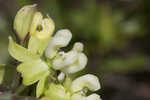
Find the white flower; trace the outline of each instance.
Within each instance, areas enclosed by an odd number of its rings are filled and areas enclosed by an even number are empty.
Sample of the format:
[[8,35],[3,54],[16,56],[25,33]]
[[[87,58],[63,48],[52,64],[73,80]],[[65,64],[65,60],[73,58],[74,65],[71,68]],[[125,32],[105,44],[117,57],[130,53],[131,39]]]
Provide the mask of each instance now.
[[51,59],[52,57],[53,59],[54,55],[55,57],[58,51],[61,47],[64,47],[68,45],[72,37],[72,35],[70,31],[66,29],[61,29],[63,30],[60,30],[56,33],[54,37],[52,37],[52,40],[50,42],[46,51],[46,56]]
[[54,69],[64,71],[62,72],[67,73],[69,74],[77,72],[85,68],[85,67],[87,63],[87,57],[83,52],[82,54],[83,48],[83,44],[79,42],[78,42],[76,43],[75,43],[72,50],[66,53],[64,52],[59,52],[57,56],[54,58],[53,63],[53,67]]
[[71,89],[73,92],[77,92],[83,90],[81,89],[87,88],[92,91],[96,91],[100,89],[101,87],[99,81],[99,80],[95,75],[87,74],[85,75],[80,77],[76,79],[72,82]]
[[87,63],[87,58],[85,54],[83,53],[78,53],[78,56],[76,62],[72,64],[67,67],[66,67],[62,70],[66,73],[70,73],[68,74],[72,73],[75,73],[82,70],[83,69],[84,69]]

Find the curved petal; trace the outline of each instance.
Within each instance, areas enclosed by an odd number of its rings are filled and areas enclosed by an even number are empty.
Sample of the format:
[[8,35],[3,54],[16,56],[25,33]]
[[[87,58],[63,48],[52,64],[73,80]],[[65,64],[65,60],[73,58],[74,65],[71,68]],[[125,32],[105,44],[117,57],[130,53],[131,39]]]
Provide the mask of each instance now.
[[80,77],[76,79],[72,82],[72,84],[71,88],[73,92],[81,91],[83,88],[87,88],[92,91],[96,91],[100,89],[100,85],[99,80],[95,75],[90,74],[86,74],[86,75]]
[[46,50],[45,54],[46,56],[47,57],[51,59],[52,58],[55,56],[56,56],[58,50],[62,47],[64,47],[68,45],[72,37],[72,35],[70,31],[66,29],[61,29],[63,30],[58,31],[52,39],[49,44],[47,49]]
[[[83,70],[86,66],[87,62],[87,58],[85,54],[83,53],[79,53],[78,56],[76,63],[73,64],[68,66],[69,67],[67,67],[62,70],[66,73],[70,73],[69,74],[78,72],[79,71]],[[68,61],[69,63],[69,58]]]
[[92,94],[89,96],[87,96],[85,100],[101,100],[100,96],[97,94]]

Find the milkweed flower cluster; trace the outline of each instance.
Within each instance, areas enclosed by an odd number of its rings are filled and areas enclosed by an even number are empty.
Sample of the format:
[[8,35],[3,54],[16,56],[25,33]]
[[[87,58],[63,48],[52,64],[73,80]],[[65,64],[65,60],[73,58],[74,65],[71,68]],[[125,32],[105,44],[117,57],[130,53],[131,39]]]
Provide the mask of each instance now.
[[[36,9],[36,5],[27,5],[20,9],[17,14],[15,18],[14,24],[14,28],[21,42],[22,41],[28,41],[26,45],[28,46],[24,46],[17,44],[10,36],[9,39],[9,45],[8,49],[11,56],[20,62],[21,62],[17,67],[17,71],[21,73],[23,80],[23,84],[27,86],[34,84],[37,84],[36,91],[36,97],[41,99],[42,100],[101,100],[100,96],[99,95],[95,93],[88,95],[87,94],[88,90],[95,92],[101,88],[99,81],[99,80],[95,75],[89,74],[84,75],[79,77],[75,79],[72,79],[71,75],[82,70],[86,67],[88,61],[87,56],[83,53],[84,47],[82,43],[78,42],[74,44],[72,49],[66,52],[61,50],[61,48],[66,47],[69,43],[70,42],[72,37],[72,33],[67,29],[62,29],[56,32],[55,36],[53,34],[55,27],[53,20],[48,16],[45,18],[43,18],[43,15]],[[30,39],[26,40],[26,38],[28,35]]]

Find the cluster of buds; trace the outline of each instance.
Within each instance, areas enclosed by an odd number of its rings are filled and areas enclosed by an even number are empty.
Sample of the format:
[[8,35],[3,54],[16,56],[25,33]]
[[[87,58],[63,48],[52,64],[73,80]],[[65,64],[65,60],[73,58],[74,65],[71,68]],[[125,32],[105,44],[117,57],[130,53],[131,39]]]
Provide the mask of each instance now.
[[18,61],[21,62],[17,67],[17,71],[21,73],[23,80],[23,84],[27,86],[34,84],[37,84],[36,91],[36,97],[42,100],[101,100],[100,96],[99,95],[94,93],[89,95],[87,95],[88,90],[95,92],[101,88],[99,81],[99,80],[95,75],[89,74],[84,75],[79,77],[75,79],[71,75],[82,70],[86,67],[87,63],[87,57],[83,52],[84,47],[82,43],[78,42],[75,43],[70,51],[66,52],[62,51],[61,49],[62,47],[66,47],[69,43],[72,37],[72,33],[67,29],[65,29],[59,30],[53,37],[52,35],[54,31],[55,27],[53,20],[48,16],[45,18],[43,18],[42,14],[36,10],[36,5],[28,5],[30,6],[26,6],[19,10],[15,18],[14,24],[14,28],[18,36],[21,41],[25,41],[26,37],[29,36],[28,42],[25,42],[27,46],[27,47],[17,44],[10,36],[9,39],[9,48],[8,48],[10,55]]

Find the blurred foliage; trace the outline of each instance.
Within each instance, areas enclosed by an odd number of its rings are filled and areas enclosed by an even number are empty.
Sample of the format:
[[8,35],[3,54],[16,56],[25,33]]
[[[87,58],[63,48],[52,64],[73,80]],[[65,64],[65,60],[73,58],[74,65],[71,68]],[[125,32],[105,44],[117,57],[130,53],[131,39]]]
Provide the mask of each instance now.
[[[73,34],[73,40],[70,45],[68,49],[72,47],[72,43],[76,41],[80,41],[85,44],[86,54],[88,55],[89,61],[88,67],[87,71],[93,73],[97,74],[102,77],[101,81],[105,92],[99,91],[102,96],[103,100],[127,100],[145,100],[149,100],[150,96],[146,94],[150,93],[150,84],[150,79],[142,80],[150,76],[150,67],[150,48],[149,44],[150,40],[149,38],[150,36],[149,32],[150,22],[149,18],[150,16],[150,0],[0,0],[0,21],[1,22],[0,27],[0,64],[5,64],[14,65],[12,58],[9,57],[7,49],[8,43],[8,35],[13,35],[13,29],[12,24],[17,10],[24,5],[29,4],[37,3],[39,9],[41,9],[43,13],[49,14],[54,20],[56,24],[56,31],[63,28],[67,28],[71,30]],[[110,84],[119,84],[118,80],[119,81],[123,81],[122,85],[131,84],[125,88],[130,89],[134,85],[141,87],[140,93],[134,91],[133,95],[120,88],[114,89],[115,86]],[[10,73],[11,75],[8,74],[4,79],[6,83],[14,83],[6,79],[12,79],[17,78],[11,74],[9,70],[5,70],[5,73]],[[0,66],[0,82],[2,82],[3,72],[3,67]],[[117,82],[112,79],[113,75],[117,79]],[[142,78],[141,81],[137,81],[138,78]],[[117,76],[122,77],[118,79],[116,76],[116,72]],[[110,81],[105,81],[107,80],[106,75]],[[87,72],[82,72],[78,74],[86,73]],[[138,84],[142,82],[144,84]],[[28,89],[24,90],[28,92]],[[137,96],[136,94],[142,94]],[[145,85],[147,87],[145,90]],[[129,95],[124,95],[126,93]],[[1,100],[5,99],[0,99]]]

